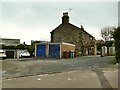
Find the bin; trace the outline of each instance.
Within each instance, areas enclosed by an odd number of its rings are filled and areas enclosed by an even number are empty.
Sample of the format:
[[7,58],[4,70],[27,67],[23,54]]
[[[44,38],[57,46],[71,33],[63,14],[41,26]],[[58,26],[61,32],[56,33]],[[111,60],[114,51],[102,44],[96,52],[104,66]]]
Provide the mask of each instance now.
[[77,51],[74,52],[74,57],[77,57]]
[[69,58],[69,52],[65,51],[63,53],[63,57],[65,58]]
[[74,59],[74,52],[72,52],[72,56]]
[[71,58],[71,51],[69,51],[69,58]]
[[74,53],[75,52],[71,51],[71,58],[74,58]]
[[73,51],[69,51],[69,57],[72,58],[74,57],[74,52]]

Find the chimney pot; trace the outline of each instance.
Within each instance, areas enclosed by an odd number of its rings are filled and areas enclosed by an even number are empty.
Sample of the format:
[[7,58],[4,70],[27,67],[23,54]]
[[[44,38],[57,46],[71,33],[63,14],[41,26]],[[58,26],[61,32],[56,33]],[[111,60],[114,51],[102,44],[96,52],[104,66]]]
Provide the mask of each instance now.
[[64,15],[62,16],[68,16],[68,12],[66,12],[62,14]]
[[62,19],[62,23],[69,23],[69,19],[68,12],[64,12],[63,15]]

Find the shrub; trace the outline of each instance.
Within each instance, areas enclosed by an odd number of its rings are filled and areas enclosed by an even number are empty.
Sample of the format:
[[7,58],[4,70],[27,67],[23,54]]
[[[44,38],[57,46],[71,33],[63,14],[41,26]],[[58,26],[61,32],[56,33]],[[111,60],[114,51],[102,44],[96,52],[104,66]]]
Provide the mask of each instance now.
[[115,46],[116,52],[116,56],[115,56],[117,60],[117,64],[120,60],[120,27],[116,28],[115,28],[113,33],[113,37],[115,41]]

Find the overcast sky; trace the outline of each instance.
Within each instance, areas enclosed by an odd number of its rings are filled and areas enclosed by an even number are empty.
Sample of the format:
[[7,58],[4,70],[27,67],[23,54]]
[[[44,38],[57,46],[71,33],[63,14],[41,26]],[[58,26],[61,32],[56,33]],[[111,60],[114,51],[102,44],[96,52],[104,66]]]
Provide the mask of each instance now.
[[[85,30],[92,35],[97,39],[101,39],[100,32],[101,28],[108,26],[117,26],[118,24],[118,4],[117,0],[114,2],[72,2],[68,0],[67,1],[53,2],[55,1],[51,2],[42,2],[37,0],[30,0],[28,3],[28,0],[24,0],[24,2],[20,0],[16,0],[18,1],[12,0],[12,2],[8,2],[8,0],[3,0],[0,4],[0,9],[1,13],[0,14],[2,21],[1,23],[0,21],[0,37],[5,38],[13,38],[20,39],[22,44],[24,41],[28,44],[32,43],[31,42],[31,40],[45,40],[50,41],[50,32],[54,29],[60,24],[61,24],[62,20],[61,18],[63,14],[63,12],[69,12],[70,22],[71,23],[79,27],[82,24]],[[2,23],[2,27],[1,25]]]

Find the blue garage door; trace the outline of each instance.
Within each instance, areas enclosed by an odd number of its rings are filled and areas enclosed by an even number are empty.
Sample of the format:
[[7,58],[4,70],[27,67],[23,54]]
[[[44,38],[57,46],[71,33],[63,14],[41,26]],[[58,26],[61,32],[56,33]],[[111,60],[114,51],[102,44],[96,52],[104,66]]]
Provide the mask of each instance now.
[[37,45],[36,54],[37,57],[46,57],[46,45]]
[[60,58],[60,44],[49,44],[49,57],[54,58]]

